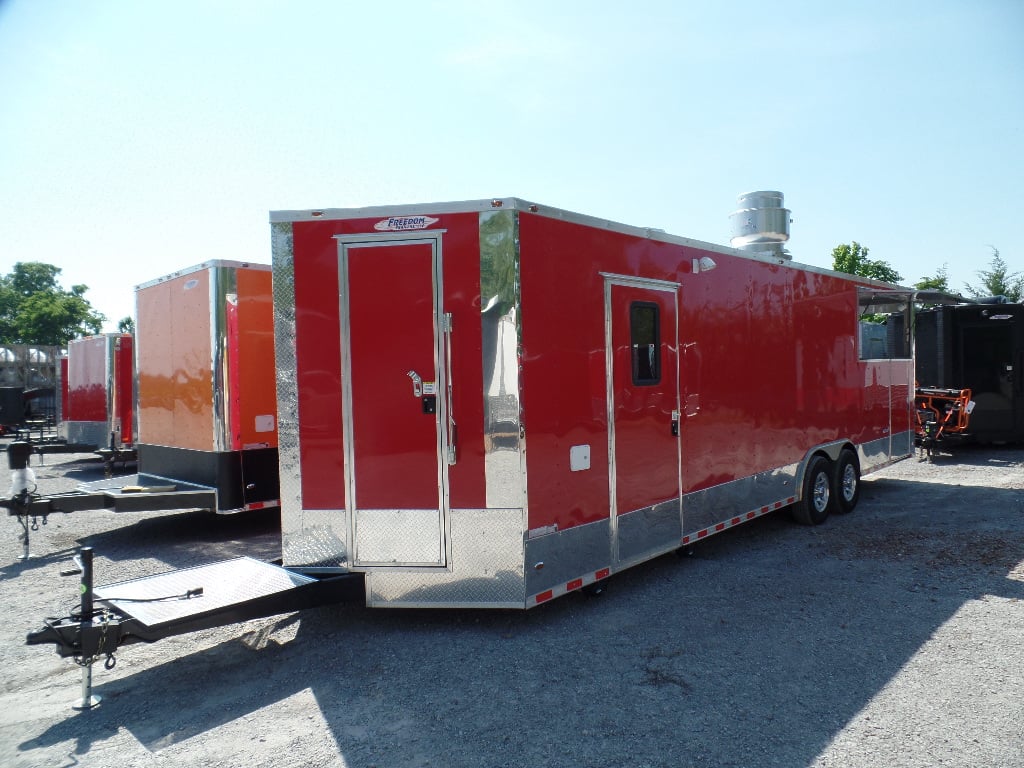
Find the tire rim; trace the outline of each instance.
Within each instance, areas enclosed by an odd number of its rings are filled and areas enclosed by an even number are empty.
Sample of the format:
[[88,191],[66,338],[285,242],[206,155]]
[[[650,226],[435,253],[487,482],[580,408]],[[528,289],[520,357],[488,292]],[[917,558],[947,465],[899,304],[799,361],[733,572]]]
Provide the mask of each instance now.
[[851,464],[847,464],[844,470],[842,480],[841,490],[844,500],[848,502],[852,501],[856,494],[857,488],[857,475],[855,467]]
[[816,477],[813,489],[813,505],[817,512],[823,512],[827,509],[829,501],[829,479],[827,473],[821,472]]

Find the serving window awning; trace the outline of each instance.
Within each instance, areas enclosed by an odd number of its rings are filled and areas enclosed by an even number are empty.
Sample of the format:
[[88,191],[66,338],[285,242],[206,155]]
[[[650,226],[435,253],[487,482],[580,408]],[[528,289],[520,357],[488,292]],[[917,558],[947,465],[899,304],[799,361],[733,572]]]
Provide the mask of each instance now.
[[909,303],[942,304],[961,304],[974,302],[955,294],[932,289],[915,289],[909,288],[883,289],[858,288],[858,303],[861,314],[885,314],[905,311]]

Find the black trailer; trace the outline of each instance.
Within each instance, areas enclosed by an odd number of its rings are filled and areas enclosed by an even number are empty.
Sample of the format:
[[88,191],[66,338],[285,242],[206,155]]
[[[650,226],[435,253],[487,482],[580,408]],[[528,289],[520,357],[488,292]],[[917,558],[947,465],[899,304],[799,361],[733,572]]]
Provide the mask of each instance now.
[[[919,310],[916,314],[914,334],[915,340],[916,376],[919,388],[954,390],[970,390],[974,403],[966,436],[977,443],[1006,443],[1024,441],[1024,305],[1017,303],[994,303],[962,304]],[[890,333],[900,333],[901,317],[892,316]]]

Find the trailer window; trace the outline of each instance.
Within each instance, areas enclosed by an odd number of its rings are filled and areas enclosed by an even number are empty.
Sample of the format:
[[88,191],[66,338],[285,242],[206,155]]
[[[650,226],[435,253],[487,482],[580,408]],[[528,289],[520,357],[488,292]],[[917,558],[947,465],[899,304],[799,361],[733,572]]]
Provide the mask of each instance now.
[[859,356],[860,360],[881,359],[908,359],[912,358],[911,337],[913,303],[911,293],[906,290],[875,290],[860,287],[858,295],[859,333]]
[[661,379],[660,318],[658,305],[646,302],[632,302],[630,309],[630,322],[632,369],[632,383],[636,386],[647,386],[659,383]]

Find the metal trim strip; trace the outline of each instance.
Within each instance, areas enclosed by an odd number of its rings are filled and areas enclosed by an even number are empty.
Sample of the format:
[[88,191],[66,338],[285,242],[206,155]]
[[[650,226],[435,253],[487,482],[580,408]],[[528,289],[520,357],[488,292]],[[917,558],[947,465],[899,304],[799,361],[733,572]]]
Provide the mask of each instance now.
[[[350,337],[348,262],[349,251],[356,248],[388,247],[396,244],[429,246],[431,250],[431,269],[432,273],[434,365],[438,391],[447,392],[448,381],[441,348],[444,310],[443,277],[443,253],[442,240],[445,229],[404,232],[366,233],[333,236],[338,248],[339,313],[342,374],[342,387],[344,476],[347,502],[351,561],[353,565],[381,565],[376,561],[365,563],[360,562],[357,532],[359,513],[356,503],[356,488],[352,389],[346,382],[352,382],[352,365]],[[440,518],[440,553],[442,561],[435,565],[444,568],[451,558],[451,547],[449,486],[448,435],[446,429],[439,429],[437,437],[438,507]],[[439,424],[447,424],[450,419],[448,398],[438,398]]]
[[[356,208],[334,208],[270,211],[270,223],[355,219],[423,214],[428,215],[467,213],[506,209],[574,223],[641,238],[733,256],[744,260],[771,264],[787,268],[793,268],[811,273],[850,279],[850,275],[833,270],[801,263],[774,255],[744,251],[727,246],[671,234],[657,228],[635,226],[543,205],[513,197],[432,203],[387,205]],[[898,286],[869,278],[858,278],[864,286],[899,289]]]
[[[302,492],[302,469],[300,449],[295,317],[294,254],[293,226],[289,223],[272,224],[272,266],[277,404],[282,545],[285,562],[289,564],[289,541],[294,537],[304,541],[308,538],[306,531],[307,517],[304,508]],[[346,540],[332,531],[330,552],[323,553],[322,557],[344,564],[347,554]],[[298,551],[305,553],[305,549],[297,547]]]
[[181,269],[163,276],[135,285],[134,290],[144,289],[186,275],[212,268],[245,268],[263,271],[272,271],[272,266],[267,264],[227,260],[212,260]]

